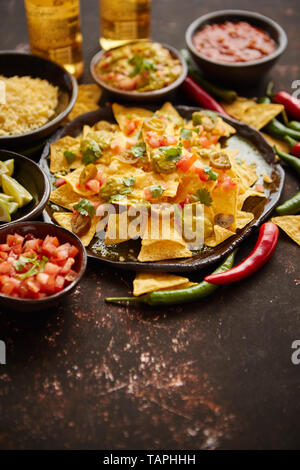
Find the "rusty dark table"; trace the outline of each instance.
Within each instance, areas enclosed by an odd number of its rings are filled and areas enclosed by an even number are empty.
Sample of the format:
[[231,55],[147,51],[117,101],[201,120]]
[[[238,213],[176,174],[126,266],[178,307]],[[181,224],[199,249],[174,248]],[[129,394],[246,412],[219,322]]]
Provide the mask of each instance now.
[[[214,297],[200,303],[169,309],[108,306],[103,302],[106,295],[127,294],[132,285],[132,274],[115,271],[95,262],[90,262],[84,279],[72,296],[56,310],[24,315],[0,311],[0,338],[7,344],[7,365],[0,365],[0,448],[5,449],[224,449],[300,448],[300,367],[291,363],[291,343],[300,337],[299,318],[299,290],[300,278],[299,247],[281,233],[276,255],[261,271],[251,278],[234,286],[220,289]],[[152,37],[180,48],[184,45],[184,33],[187,26],[195,17],[212,10],[226,8],[250,8],[247,0],[160,0],[153,0]],[[277,86],[291,91],[292,80],[300,79],[300,42],[299,35],[300,13],[298,0],[253,0],[251,8],[269,16],[281,23],[288,33],[290,43],[289,48],[271,74]],[[28,40],[24,13],[21,0],[0,1],[1,31],[1,49],[22,49]],[[86,72],[83,80],[89,82],[88,63],[98,48],[98,13],[97,0],[83,0],[82,9]],[[289,197],[298,189],[296,180],[288,170],[283,198]],[[247,255],[256,240],[252,236],[239,251],[239,260]],[[249,95],[262,93],[267,78],[258,89],[245,91]],[[178,96],[178,102],[184,103],[184,97]],[[202,272],[194,276],[200,280]]]

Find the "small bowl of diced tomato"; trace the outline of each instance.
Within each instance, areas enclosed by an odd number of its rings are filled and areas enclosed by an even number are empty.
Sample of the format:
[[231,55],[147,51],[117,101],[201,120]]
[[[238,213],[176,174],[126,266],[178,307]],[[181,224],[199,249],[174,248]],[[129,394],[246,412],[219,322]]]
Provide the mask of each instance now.
[[85,272],[87,261],[86,251],[78,237],[69,231],[53,224],[42,222],[16,222],[0,229],[0,306],[15,310],[32,311],[50,308],[56,305],[65,297],[72,292]]

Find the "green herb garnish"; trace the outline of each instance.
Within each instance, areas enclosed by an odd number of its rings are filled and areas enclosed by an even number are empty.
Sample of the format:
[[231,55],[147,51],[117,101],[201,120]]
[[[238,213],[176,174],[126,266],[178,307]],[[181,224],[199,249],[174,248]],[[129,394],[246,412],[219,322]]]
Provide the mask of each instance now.
[[32,264],[32,265],[29,270],[24,273],[20,274],[17,275],[19,279],[23,280],[27,278],[35,275],[43,271],[44,271],[45,264],[50,260],[47,257],[43,256],[41,260],[37,259],[37,255],[35,254],[31,257],[20,256],[19,259],[14,262],[14,266],[18,272],[21,272],[28,263]]
[[149,189],[151,194],[151,198],[156,200],[160,200],[162,197],[162,195],[165,190],[166,189],[159,185],[153,185],[149,187]]
[[85,199],[81,199],[80,202],[74,205],[73,208],[81,214],[87,216],[88,216],[91,218],[94,216],[95,212],[95,208],[93,204],[91,202],[84,198]]
[[192,198],[196,201],[201,203],[207,206],[209,206],[212,204],[213,200],[209,192],[206,188],[201,188],[203,189],[198,189],[195,195],[192,195]]
[[[133,177],[127,177],[122,180],[122,182],[126,187],[130,187],[134,185],[135,181],[135,178]],[[120,193],[123,194],[123,192]]]
[[88,143],[85,144],[85,147],[83,153],[82,159],[82,163],[86,165],[93,163],[97,160],[102,156],[102,151],[99,146],[97,142],[92,139],[89,139]]
[[129,64],[134,65],[134,68],[130,76],[134,76],[140,74],[145,71],[153,71],[157,70],[152,60],[147,59],[143,58],[141,54],[136,54],[130,59],[128,60]]
[[146,152],[146,145],[143,141],[132,146],[129,151],[133,156],[138,158],[143,157]]
[[177,162],[181,157],[182,153],[182,146],[180,145],[176,146],[165,146],[159,147],[159,151],[163,152],[166,160],[173,161]]
[[206,174],[209,178],[209,180],[217,180],[219,175],[218,173],[213,170],[212,169],[211,167],[207,166],[206,167],[205,165],[204,170]]
[[75,154],[71,151],[68,150],[64,151],[64,156],[66,160],[69,165],[73,163],[76,159],[76,154]]

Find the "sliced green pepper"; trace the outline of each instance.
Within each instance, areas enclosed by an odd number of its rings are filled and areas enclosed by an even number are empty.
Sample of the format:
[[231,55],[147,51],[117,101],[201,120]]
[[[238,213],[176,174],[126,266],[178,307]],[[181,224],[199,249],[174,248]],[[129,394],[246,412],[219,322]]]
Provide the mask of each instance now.
[[300,212],[300,191],[293,196],[293,197],[286,201],[281,205],[276,208],[276,212],[281,216],[286,215],[292,215],[296,214]]
[[[105,298],[106,302],[114,303],[123,302],[139,302],[154,306],[161,306],[182,304],[202,299],[212,294],[219,286],[203,281],[202,282],[194,286],[184,289],[164,291],[157,291],[138,297],[125,297]],[[213,274],[222,273],[232,268],[237,250],[234,250],[214,272]]]

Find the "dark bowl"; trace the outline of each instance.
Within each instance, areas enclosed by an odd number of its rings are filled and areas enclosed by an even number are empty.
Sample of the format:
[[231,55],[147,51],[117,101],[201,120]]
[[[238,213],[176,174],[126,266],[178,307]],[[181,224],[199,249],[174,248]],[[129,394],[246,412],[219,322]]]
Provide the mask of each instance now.
[[5,243],[7,235],[17,233],[23,236],[30,233],[36,237],[44,239],[48,235],[57,237],[60,243],[71,243],[78,249],[78,253],[76,256],[76,261],[72,268],[79,274],[76,280],[75,280],[60,292],[42,299],[24,299],[7,296],[0,293],[0,306],[14,310],[27,312],[47,309],[56,305],[64,298],[72,292],[82,277],[86,269],[87,259],[86,252],[79,238],[71,232],[63,228],[56,225],[43,222],[36,222],[16,222],[0,229],[0,244]]
[[185,61],[177,50],[171,46],[161,43],[160,43],[164,48],[168,49],[173,57],[178,59],[181,63],[182,68],[182,72],[178,78],[168,86],[161,89],[146,92],[122,91],[108,85],[99,78],[96,71],[96,66],[107,51],[103,50],[100,51],[91,59],[90,70],[94,80],[114,98],[114,99],[128,102],[149,103],[167,99],[182,83],[186,77],[187,73],[187,66]]
[[21,222],[21,221],[32,220],[38,217],[46,206],[50,195],[51,189],[48,177],[46,175],[42,169],[33,161],[26,157],[8,150],[0,150],[0,161],[5,161],[10,159],[14,159],[15,168],[12,177],[18,181],[21,185],[25,187],[33,197],[33,200],[25,206],[17,210],[15,214],[12,215],[12,222],[4,223],[0,223],[0,229],[11,224],[16,221]]
[[[263,78],[263,77],[271,68],[283,53],[287,46],[288,40],[285,32],[280,25],[271,19],[258,13],[244,10],[219,10],[202,16],[195,20],[186,30],[185,38],[187,46],[193,58],[205,74],[215,80],[241,86],[248,85],[254,85]],[[276,50],[271,54],[259,60],[248,62],[224,63],[215,61],[198,52],[195,48],[193,42],[193,38],[196,32],[206,25],[225,22],[226,21],[245,21],[267,32],[277,45]]]
[[0,51],[0,75],[7,77],[16,76],[30,76],[33,78],[38,78],[45,79],[53,85],[59,87],[58,105],[55,114],[54,118],[41,127],[32,131],[18,135],[0,136],[0,148],[19,150],[29,147],[32,143],[43,140],[56,130],[72,109],[77,98],[78,88],[76,79],[63,68],[59,65],[49,60],[31,54],[12,51]]

